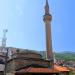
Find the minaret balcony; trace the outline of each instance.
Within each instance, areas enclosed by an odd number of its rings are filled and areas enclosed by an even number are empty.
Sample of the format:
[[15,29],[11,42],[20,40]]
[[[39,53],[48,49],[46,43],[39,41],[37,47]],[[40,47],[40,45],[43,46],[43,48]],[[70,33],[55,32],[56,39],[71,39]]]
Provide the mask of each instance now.
[[46,21],[51,21],[52,20],[52,16],[49,14],[45,14],[43,20]]

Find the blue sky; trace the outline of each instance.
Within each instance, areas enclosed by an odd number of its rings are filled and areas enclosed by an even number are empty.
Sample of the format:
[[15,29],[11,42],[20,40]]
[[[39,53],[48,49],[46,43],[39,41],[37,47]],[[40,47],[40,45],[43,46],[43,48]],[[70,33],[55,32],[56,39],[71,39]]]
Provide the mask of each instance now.
[[[44,10],[45,0],[0,0],[0,46],[1,44],[1,40],[3,33],[3,29],[8,29],[7,38],[7,46],[10,47],[14,47],[27,49],[36,50],[45,50],[45,28],[44,28],[45,26],[43,20]],[[49,0],[50,12],[51,13],[53,18],[52,21],[52,38],[53,50],[56,51],[75,51],[75,7],[74,9],[75,5],[75,0]]]

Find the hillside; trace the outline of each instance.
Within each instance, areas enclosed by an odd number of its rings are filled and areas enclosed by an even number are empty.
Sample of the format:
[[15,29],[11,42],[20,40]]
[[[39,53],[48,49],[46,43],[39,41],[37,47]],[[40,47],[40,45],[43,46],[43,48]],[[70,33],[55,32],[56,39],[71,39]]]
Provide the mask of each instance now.
[[61,59],[67,61],[75,61],[75,52],[63,52],[59,53],[55,53],[56,60],[57,59]]
[[[67,61],[75,61],[75,52],[70,52],[66,51],[66,52],[55,53],[55,58],[57,59],[61,59]],[[45,58],[45,52],[43,51],[38,52]]]

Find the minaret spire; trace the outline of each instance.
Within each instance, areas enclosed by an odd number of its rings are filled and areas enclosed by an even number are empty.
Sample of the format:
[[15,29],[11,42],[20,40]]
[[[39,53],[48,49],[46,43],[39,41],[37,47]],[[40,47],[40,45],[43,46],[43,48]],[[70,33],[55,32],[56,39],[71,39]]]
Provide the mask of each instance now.
[[48,5],[48,0],[46,0],[46,5]]
[[49,14],[49,7],[48,0],[46,0],[45,10],[45,14]]
[[49,7],[48,0],[46,0],[46,6]]

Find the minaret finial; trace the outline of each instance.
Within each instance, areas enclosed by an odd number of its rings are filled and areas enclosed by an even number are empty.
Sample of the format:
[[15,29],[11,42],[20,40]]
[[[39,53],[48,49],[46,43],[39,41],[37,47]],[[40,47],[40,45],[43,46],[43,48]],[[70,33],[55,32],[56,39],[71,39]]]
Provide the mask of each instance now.
[[46,0],[45,10],[45,14],[49,14],[49,7],[48,0]]
[[46,5],[48,5],[48,0],[46,0]]

